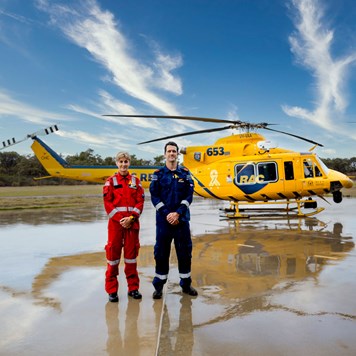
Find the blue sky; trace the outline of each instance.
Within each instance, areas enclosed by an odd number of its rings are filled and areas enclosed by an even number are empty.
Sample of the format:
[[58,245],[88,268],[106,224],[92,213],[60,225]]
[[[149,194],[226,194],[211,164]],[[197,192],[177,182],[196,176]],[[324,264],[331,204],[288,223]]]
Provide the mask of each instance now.
[[[63,155],[79,153],[90,148],[103,157],[112,156],[119,150],[127,150],[140,158],[150,159],[161,154],[163,142],[137,146],[138,142],[169,135],[220,126],[210,123],[155,119],[122,119],[102,117],[106,114],[183,115],[279,124],[271,128],[300,135],[324,144],[325,148],[317,148],[316,152],[323,158],[356,157],[356,122],[356,101],[356,3],[352,0],[153,0],[149,1],[93,0],[62,1],[57,0],[0,0],[0,141],[14,137],[18,140],[29,134],[53,124],[58,124],[60,131],[43,139],[55,150]],[[311,144],[284,135],[262,130],[261,134],[281,147],[302,151],[310,150]],[[228,131],[177,138],[177,143],[182,146],[214,143],[219,137],[233,133]],[[28,141],[6,149],[25,154],[32,154]]]

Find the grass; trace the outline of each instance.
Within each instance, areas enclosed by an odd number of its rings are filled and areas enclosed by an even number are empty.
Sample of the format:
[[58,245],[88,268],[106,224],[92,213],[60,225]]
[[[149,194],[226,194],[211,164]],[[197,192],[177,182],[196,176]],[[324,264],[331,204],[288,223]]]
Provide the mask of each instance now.
[[55,196],[68,195],[72,196],[93,195],[102,195],[102,185],[67,185],[51,186],[47,185],[39,186],[11,187],[0,187],[0,198],[5,197],[19,197],[42,196]]
[[23,187],[0,187],[0,211],[34,209],[64,208],[68,207],[91,206],[102,204],[102,185],[77,185],[75,186],[45,186]]
[[344,197],[349,197],[356,198],[356,181],[354,180],[353,182],[354,184],[352,188],[350,189],[344,189],[343,192]]

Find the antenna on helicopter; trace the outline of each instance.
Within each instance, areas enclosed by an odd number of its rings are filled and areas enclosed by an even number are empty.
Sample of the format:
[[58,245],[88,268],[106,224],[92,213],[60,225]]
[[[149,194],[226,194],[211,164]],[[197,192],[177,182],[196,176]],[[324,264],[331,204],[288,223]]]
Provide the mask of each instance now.
[[318,146],[323,147],[323,145],[307,138],[283,131],[278,130],[267,127],[267,126],[276,125],[263,122],[261,123],[253,123],[245,122],[238,120],[231,120],[212,118],[208,118],[185,116],[181,116],[175,115],[171,116],[159,115],[117,115],[114,114],[110,115],[102,115],[109,117],[122,117],[145,118],[152,118],[175,119],[206,122],[219,123],[226,123],[231,124],[224,127],[201,130],[178,134],[176,135],[167,136],[156,139],[151,140],[138,143],[139,144],[144,144],[178,137],[220,131],[228,129],[239,129],[246,130],[248,133],[250,130],[263,129],[280,133],[294,137],[300,139]]
[[17,144],[26,140],[30,138],[35,138],[36,136],[40,136],[47,135],[54,132],[59,130],[58,126],[57,125],[53,125],[43,129],[39,130],[31,134],[25,135],[27,136],[19,140],[16,140],[14,137],[10,139],[3,141],[2,142],[2,147],[0,147],[0,150],[4,149],[13,145]]

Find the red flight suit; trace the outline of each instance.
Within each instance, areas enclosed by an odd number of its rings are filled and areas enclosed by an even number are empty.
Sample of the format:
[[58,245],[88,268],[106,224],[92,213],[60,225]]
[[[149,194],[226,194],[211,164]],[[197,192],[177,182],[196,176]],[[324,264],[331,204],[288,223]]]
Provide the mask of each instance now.
[[[119,173],[108,178],[103,188],[104,207],[109,217],[108,226],[108,240],[105,248],[106,252],[107,264],[105,283],[105,289],[108,294],[114,293],[118,291],[118,283],[119,265],[121,257],[122,249],[124,250],[125,273],[128,286],[128,292],[139,289],[139,279],[137,269],[137,258],[140,246],[139,239],[139,218],[142,212],[144,203],[144,191],[138,178],[130,174],[123,176]],[[123,217],[131,217],[133,221],[129,229],[127,229],[121,226],[120,221]]]

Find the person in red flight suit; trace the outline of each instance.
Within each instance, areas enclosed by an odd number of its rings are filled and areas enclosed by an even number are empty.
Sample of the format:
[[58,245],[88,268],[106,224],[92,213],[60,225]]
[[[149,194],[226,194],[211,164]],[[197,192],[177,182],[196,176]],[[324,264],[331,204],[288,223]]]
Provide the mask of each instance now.
[[107,262],[107,268],[105,276],[105,289],[109,296],[109,302],[118,302],[118,284],[119,265],[123,250],[124,263],[125,263],[124,271],[126,276],[128,287],[128,295],[135,299],[141,299],[142,295],[139,291],[139,278],[137,268],[137,258],[140,246],[139,239],[139,218],[142,212],[144,204],[144,190],[141,185],[140,180],[134,175],[129,173],[129,167],[131,159],[127,152],[119,152],[116,156],[116,163],[119,171],[107,179],[103,189],[103,194],[104,206],[109,218],[108,225],[108,240],[105,247]]

